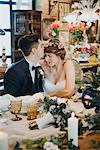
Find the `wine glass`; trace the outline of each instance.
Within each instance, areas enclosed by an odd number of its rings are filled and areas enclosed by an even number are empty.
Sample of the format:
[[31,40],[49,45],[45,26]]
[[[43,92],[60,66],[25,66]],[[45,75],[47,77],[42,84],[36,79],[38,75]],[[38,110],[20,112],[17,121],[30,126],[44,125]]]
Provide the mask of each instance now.
[[15,101],[16,100],[12,100],[10,101],[11,109],[10,107],[10,112],[15,115],[15,118],[12,118],[13,121],[18,121],[22,119],[22,118],[17,115],[20,113],[22,106],[22,99],[18,99]]

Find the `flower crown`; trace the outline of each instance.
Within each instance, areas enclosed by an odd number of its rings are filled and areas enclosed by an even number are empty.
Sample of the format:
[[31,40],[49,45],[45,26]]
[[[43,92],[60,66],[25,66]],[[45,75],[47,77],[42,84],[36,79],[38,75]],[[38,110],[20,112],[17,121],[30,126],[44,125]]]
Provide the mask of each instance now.
[[54,40],[51,39],[51,40],[46,41],[44,44],[44,48],[51,47],[56,47],[60,50],[65,48],[64,47],[63,43],[56,39]]

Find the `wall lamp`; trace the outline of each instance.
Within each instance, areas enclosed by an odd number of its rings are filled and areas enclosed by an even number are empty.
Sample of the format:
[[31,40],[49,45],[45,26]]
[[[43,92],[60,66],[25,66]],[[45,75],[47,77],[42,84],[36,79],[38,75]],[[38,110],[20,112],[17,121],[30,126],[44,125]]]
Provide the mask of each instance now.
[[51,12],[55,7],[58,2],[58,0],[48,0],[49,2],[49,16]]

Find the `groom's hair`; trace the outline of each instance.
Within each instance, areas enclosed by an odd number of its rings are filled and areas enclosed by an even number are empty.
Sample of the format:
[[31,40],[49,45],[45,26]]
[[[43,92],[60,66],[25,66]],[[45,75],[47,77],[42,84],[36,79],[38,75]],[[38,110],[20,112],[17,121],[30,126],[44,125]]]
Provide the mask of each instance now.
[[22,52],[25,56],[27,56],[31,53],[32,49],[33,48],[37,48],[38,39],[38,35],[24,35],[26,36],[21,36],[23,37],[19,38],[18,43],[18,47]]

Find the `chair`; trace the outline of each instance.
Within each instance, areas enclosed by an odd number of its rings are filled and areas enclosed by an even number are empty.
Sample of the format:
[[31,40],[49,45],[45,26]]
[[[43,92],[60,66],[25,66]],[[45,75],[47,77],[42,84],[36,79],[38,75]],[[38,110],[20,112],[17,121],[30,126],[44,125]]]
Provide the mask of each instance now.
[[73,65],[74,63],[75,71],[75,79],[76,83],[77,81],[81,81],[83,77],[83,72],[78,61],[74,59],[72,59]]
[[73,65],[74,63],[75,71],[75,92],[76,94],[79,88],[80,88],[80,84],[83,78],[83,72],[78,61],[74,59],[72,59]]

